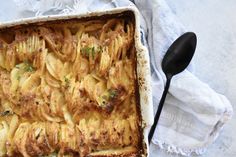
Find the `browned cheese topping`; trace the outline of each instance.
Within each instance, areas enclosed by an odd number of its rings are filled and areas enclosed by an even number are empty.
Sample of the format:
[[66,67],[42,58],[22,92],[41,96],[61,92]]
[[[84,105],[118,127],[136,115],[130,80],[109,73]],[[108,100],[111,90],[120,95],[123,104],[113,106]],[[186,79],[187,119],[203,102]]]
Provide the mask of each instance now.
[[123,156],[138,156],[139,152],[140,134],[140,122],[137,96],[136,83],[136,64],[134,42],[134,26],[132,22],[121,18],[112,19],[66,22],[62,24],[53,23],[49,24],[43,24],[39,26],[21,27],[13,29],[9,32],[0,32],[0,156],[14,156],[35,157],[39,156],[64,157],[69,157],[76,156],[80,157],[93,156],[118,156],[123,153]]

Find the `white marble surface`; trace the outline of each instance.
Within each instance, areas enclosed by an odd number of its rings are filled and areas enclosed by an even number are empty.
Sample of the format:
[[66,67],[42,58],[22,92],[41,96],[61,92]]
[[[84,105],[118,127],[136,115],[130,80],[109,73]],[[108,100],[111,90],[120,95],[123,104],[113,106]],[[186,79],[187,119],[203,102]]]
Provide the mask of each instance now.
[[[198,39],[198,45],[194,59],[196,64],[195,68],[196,74],[201,80],[206,82],[214,89],[218,92],[226,95],[234,107],[236,104],[236,83],[233,82],[236,80],[236,22],[235,18],[236,4],[236,0],[190,0],[167,0],[170,6],[179,19],[185,26],[187,30],[196,32]],[[202,157],[232,157],[236,156],[236,134],[234,133],[236,129],[236,114],[231,121],[226,125],[216,142],[210,146],[207,152]],[[11,19],[15,19],[22,15],[17,14],[17,7],[12,2],[12,0],[0,1],[0,21],[5,21]],[[161,150],[155,146],[151,144],[151,157],[179,157],[179,155],[169,154]]]

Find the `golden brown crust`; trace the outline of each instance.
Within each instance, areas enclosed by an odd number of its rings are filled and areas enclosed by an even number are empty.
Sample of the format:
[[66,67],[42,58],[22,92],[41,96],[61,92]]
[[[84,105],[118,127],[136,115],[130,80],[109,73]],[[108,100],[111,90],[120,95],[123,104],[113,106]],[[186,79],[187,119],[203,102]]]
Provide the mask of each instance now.
[[[0,109],[0,137],[6,136],[5,142],[0,143],[0,156],[13,156],[17,154],[24,157],[39,156],[46,156],[52,154],[57,154],[53,156],[75,156],[86,157],[84,156],[112,157],[140,156],[142,152],[141,143],[141,130],[140,115],[137,84],[136,81],[136,62],[134,44],[134,23],[126,18],[106,18],[102,20],[72,21],[69,25],[68,23],[58,24],[45,24],[38,26],[22,27],[10,30],[15,32],[7,37],[4,32],[0,32],[0,98],[1,102]],[[7,133],[10,128],[11,134]]]

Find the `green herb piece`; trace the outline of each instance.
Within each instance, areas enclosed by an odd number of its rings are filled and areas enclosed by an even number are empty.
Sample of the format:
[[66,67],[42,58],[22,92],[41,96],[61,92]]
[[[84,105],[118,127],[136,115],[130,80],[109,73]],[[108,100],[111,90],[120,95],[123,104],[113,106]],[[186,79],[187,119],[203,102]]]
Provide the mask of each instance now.
[[70,79],[65,76],[64,77],[64,83],[65,81],[64,85],[67,89],[70,85]]
[[27,61],[23,64],[25,64],[24,70],[27,72],[31,72],[35,71],[34,67],[28,62]]
[[91,47],[85,46],[87,47],[83,47],[81,50],[82,54],[83,55],[87,57],[89,57],[91,54],[93,59],[95,58],[95,54],[96,50],[95,52],[95,47]]
[[83,47],[81,50],[83,55],[85,55],[86,57],[90,57],[89,56],[91,49],[90,47]]
[[27,66],[26,69],[27,72],[33,72],[34,70],[35,69],[31,66]]
[[95,49],[96,48],[92,47],[92,52],[91,50],[92,54],[92,58],[94,59],[95,55]]
[[118,93],[117,90],[113,89],[111,89],[107,92],[109,92],[109,98],[113,99],[114,98],[116,97]]
[[70,80],[65,76],[64,75],[64,80],[66,84],[69,84],[70,82]]

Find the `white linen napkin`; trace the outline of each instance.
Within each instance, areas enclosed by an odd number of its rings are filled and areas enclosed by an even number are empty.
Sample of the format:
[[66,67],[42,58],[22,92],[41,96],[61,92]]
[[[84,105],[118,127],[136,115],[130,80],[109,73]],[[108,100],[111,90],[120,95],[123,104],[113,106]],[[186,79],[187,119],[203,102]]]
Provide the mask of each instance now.
[[[232,106],[225,96],[219,94],[214,91],[206,84],[200,81],[192,72],[192,65],[191,63],[187,70],[174,77],[171,83],[169,93],[162,112],[159,123],[154,135],[152,142],[161,148],[171,152],[188,156],[194,153],[197,154],[202,154],[206,149],[217,137],[224,124],[232,117],[233,111]],[[31,11],[31,15],[38,16],[50,14],[59,14],[82,13],[123,6],[134,6],[138,8],[140,12],[141,23],[141,27],[144,33],[143,35],[144,43],[148,48],[150,54],[151,66],[154,107],[155,112],[158,106],[160,98],[164,88],[165,77],[161,69],[161,61],[163,56],[170,45],[175,39],[186,31],[182,25],[176,19],[176,18],[164,0],[135,0],[131,1],[125,0],[63,0],[14,0],[19,6],[22,12],[27,12]]]

